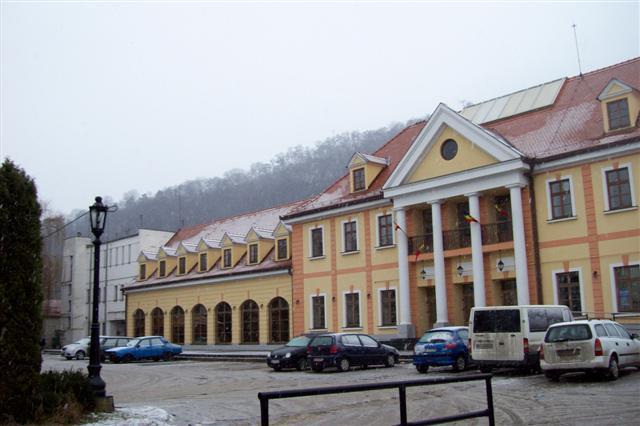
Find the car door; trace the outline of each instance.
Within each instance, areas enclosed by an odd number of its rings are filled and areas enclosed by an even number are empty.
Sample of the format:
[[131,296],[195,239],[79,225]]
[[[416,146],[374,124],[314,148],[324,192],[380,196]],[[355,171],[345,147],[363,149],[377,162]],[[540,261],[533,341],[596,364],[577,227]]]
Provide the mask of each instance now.
[[621,367],[627,362],[625,355],[626,351],[624,343],[622,337],[616,328],[614,324],[610,322],[606,322],[604,325],[607,332],[609,336],[608,339],[610,346],[610,350],[615,351],[618,355],[618,362]]
[[160,358],[163,356],[164,348],[164,344],[160,338],[151,338],[150,341],[149,355],[147,356],[150,358]]
[[624,353],[621,349],[620,361],[621,365],[637,365],[639,356],[638,349],[636,344],[637,342],[632,339],[630,334],[625,328],[618,324],[614,324],[621,337],[620,342],[620,346],[624,349]]
[[344,354],[350,360],[352,365],[361,365],[364,361],[364,353],[362,345],[360,341],[356,335],[344,335],[340,337],[343,348]]
[[137,348],[135,357],[138,359],[148,358],[151,351],[150,343],[151,343],[150,339],[142,339],[139,344]]
[[384,364],[385,360],[385,350],[379,342],[367,335],[359,335],[358,337],[362,343],[363,349],[363,358],[365,363],[370,364]]

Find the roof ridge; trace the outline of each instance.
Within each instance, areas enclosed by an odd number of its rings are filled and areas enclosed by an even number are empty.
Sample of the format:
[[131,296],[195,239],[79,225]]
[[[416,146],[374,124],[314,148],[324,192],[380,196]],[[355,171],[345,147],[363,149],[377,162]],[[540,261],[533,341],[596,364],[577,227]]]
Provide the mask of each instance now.
[[251,211],[240,213],[230,216],[219,218],[209,222],[200,224],[195,226],[208,226],[218,222],[226,221],[239,218],[244,216],[248,216],[254,214],[282,208],[293,205],[299,203],[301,204],[309,199],[303,199],[301,200],[297,200],[282,204],[262,209],[258,209]]
[[611,69],[614,68],[629,64],[635,61],[640,61],[640,57],[636,57],[624,61],[622,62],[606,66],[602,68],[597,69],[581,74],[572,77],[568,77],[569,80],[578,79],[579,79],[585,76],[606,71]]

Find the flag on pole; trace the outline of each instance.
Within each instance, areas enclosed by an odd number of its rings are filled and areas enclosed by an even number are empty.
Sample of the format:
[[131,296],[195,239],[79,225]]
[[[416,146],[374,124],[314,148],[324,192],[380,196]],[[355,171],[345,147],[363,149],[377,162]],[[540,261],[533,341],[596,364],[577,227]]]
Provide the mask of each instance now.
[[508,217],[509,215],[508,211],[501,206],[502,205],[495,204],[494,206],[498,215],[502,217]]
[[468,213],[464,215],[464,217],[465,221],[469,223],[476,222],[474,223],[478,223],[480,222]]

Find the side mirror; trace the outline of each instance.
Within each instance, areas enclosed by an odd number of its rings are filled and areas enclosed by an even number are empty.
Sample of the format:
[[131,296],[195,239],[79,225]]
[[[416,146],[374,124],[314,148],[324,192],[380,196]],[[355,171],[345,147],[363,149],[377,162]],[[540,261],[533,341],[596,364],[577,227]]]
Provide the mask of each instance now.
[[632,339],[638,339],[640,336],[636,333],[632,333],[631,336]]
[[136,346],[134,347],[139,348],[140,346],[140,344],[136,344]]

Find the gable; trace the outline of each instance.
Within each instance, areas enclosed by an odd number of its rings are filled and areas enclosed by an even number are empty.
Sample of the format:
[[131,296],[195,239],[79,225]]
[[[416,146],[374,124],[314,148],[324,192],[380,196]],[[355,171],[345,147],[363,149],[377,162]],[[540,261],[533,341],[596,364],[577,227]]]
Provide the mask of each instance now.
[[629,93],[633,90],[632,87],[624,83],[619,80],[614,78],[610,81],[600,93],[597,98],[598,101],[607,100],[611,98]]
[[249,243],[255,242],[259,240],[260,238],[259,236],[254,229],[250,229],[245,238],[246,242]]
[[[451,174],[475,168],[497,163],[499,160],[484,150],[477,144],[473,143],[449,126],[444,126],[441,132],[429,146],[429,148],[415,166],[413,172],[406,178],[405,183],[410,183],[432,178]],[[450,140],[454,140],[457,147],[457,151],[454,157],[449,160],[445,159],[442,154],[442,149],[444,142]]]
[[286,225],[281,221],[278,225],[274,231],[274,237],[277,238],[284,237],[288,237],[290,233],[290,232]]

